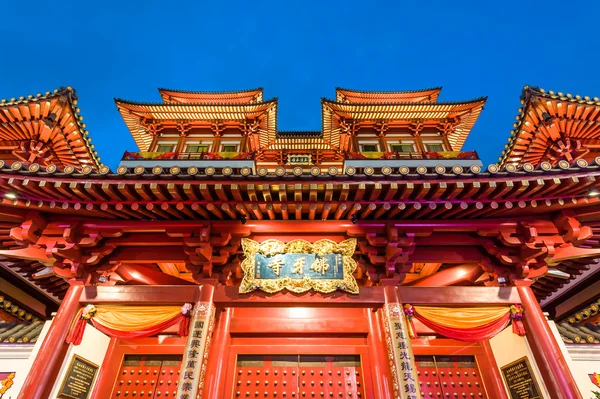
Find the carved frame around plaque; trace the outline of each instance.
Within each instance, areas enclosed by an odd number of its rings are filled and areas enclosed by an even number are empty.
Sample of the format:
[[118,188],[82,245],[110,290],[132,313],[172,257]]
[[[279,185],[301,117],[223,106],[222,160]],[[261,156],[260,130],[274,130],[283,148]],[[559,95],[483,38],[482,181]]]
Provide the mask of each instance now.
[[[59,398],[72,399],[85,399],[89,398],[91,391],[93,387],[98,374],[99,366],[88,360],[81,357],[75,354],[71,360],[57,397]],[[80,362],[93,369],[94,369],[92,378],[89,382],[89,388],[84,396],[74,396],[64,391],[68,384],[70,377],[73,372],[73,368],[76,362]]]
[[[357,267],[356,262],[352,259],[356,246],[356,239],[348,239],[339,243],[326,239],[319,240],[313,243],[300,239],[287,242],[271,239],[260,242],[244,238],[242,244],[245,258],[241,265],[244,272],[244,276],[239,289],[239,293],[247,293],[257,290],[273,293],[286,289],[295,293],[301,293],[312,290],[323,293],[330,293],[338,290],[342,290],[352,294],[358,294],[359,289],[353,274]],[[297,268],[302,265],[302,269]]]

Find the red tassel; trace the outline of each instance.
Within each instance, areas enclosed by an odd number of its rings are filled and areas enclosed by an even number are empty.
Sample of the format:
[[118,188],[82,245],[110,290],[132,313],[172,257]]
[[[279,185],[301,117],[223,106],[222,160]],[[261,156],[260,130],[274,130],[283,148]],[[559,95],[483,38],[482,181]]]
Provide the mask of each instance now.
[[189,333],[190,319],[190,317],[188,317],[184,316],[181,321],[179,325],[179,329],[178,332],[181,337],[187,337]]
[[512,320],[513,333],[514,333],[520,336],[525,336],[526,334],[524,326],[522,321],[520,320]]
[[87,325],[87,320],[78,318],[73,324],[71,329],[69,333],[66,338],[66,343],[69,344],[71,343],[76,346],[81,344],[86,325]]

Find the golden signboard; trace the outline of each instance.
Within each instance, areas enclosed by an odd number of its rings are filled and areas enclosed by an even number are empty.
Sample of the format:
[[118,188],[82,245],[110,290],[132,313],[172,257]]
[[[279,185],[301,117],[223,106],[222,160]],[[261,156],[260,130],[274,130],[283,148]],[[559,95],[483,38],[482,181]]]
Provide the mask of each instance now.
[[327,293],[341,290],[354,294],[358,294],[358,286],[353,274],[357,266],[356,262],[352,259],[356,245],[356,239],[350,239],[337,243],[331,240],[323,239],[312,243],[300,239],[287,242],[271,239],[261,242],[248,239],[241,239],[245,258],[241,265],[245,275],[240,285],[239,293],[245,293],[260,290],[270,293],[278,292],[284,289],[297,293],[301,293],[312,289],[318,292]]
[[59,398],[78,399],[87,399],[91,391],[99,366],[84,359],[76,355],[75,354],[69,366],[64,380],[58,395]]
[[512,399],[543,399],[538,385],[529,363],[526,356],[500,368],[505,379],[511,398]]

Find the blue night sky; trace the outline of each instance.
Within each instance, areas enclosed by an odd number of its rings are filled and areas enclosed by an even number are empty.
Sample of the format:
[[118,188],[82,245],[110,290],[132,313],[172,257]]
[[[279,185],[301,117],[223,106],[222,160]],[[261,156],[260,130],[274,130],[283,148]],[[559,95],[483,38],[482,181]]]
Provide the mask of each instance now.
[[364,90],[409,90],[443,85],[441,101],[465,100],[489,95],[488,102],[463,150],[477,149],[485,164],[496,162],[506,141],[518,110],[521,88],[526,84],[574,94],[600,96],[595,33],[600,5],[590,1],[583,6],[563,1],[505,1],[501,2],[469,1],[343,1],[274,1],[214,2],[180,0],[167,2],[147,1],[58,2],[8,1],[2,4],[3,45],[0,51],[0,98],[25,96],[69,85],[77,90],[82,114],[102,161],[115,170],[124,150],[137,150],[113,102],[114,97],[140,101],[159,101],[158,87],[204,91],[217,91],[264,87],[266,98],[279,97],[279,130],[320,130],[320,97],[333,97],[335,86]]

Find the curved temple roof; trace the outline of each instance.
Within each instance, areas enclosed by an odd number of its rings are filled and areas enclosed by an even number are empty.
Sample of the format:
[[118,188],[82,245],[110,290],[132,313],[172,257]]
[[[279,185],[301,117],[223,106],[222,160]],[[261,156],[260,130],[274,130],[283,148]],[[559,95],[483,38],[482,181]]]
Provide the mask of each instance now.
[[600,99],[553,92],[535,87],[525,86],[521,98],[521,106],[508,143],[500,158],[500,166],[511,164],[519,166],[525,163],[531,163],[536,165],[543,161],[557,162],[560,158],[570,160],[585,156],[592,149],[600,148]]
[[230,104],[236,104],[259,103],[263,101],[263,89],[259,88],[247,90],[224,92],[207,92],[187,91],[158,88],[159,92],[162,98],[165,103],[196,103],[213,104],[217,103]]
[[232,104],[186,103],[146,103],[134,102],[115,98],[116,105],[141,152],[148,150],[156,133],[155,129],[161,127],[153,125],[157,122],[164,123],[182,120],[204,122],[209,125],[213,121],[222,121],[242,123],[255,119],[261,121],[260,130],[266,135],[275,137],[277,129],[277,99],[273,99],[266,102],[256,103]]
[[424,102],[436,102],[442,89],[441,87],[435,87],[435,88],[407,91],[363,91],[340,88],[336,88],[336,101],[342,103],[376,103],[381,104],[385,103]]
[[339,140],[341,129],[339,118],[354,122],[369,121],[375,122],[379,120],[409,121],[418,120],[437,120],[443,123],[451,123],[450,120],[455,120],[447,137],[454,151],[460,151],[469,133],[484,107],[487,97],[484,97],[465,102],[429,103],[343,103],[322,99],[323,127],[323,136],[335,145]]
[[45,94],[40,94],[6,100],[0,100],[0,145],[2,149],[12,151],[12,155],[4,160],[18,159],[23,162],[35,162],[46,165],[51,163],[63,167],[68,165],[79,168],[88,167],[98,170],[100,166],[100,159],[95,151],[79,112],[77,97],[75,90],[70,87],[64,87]]

